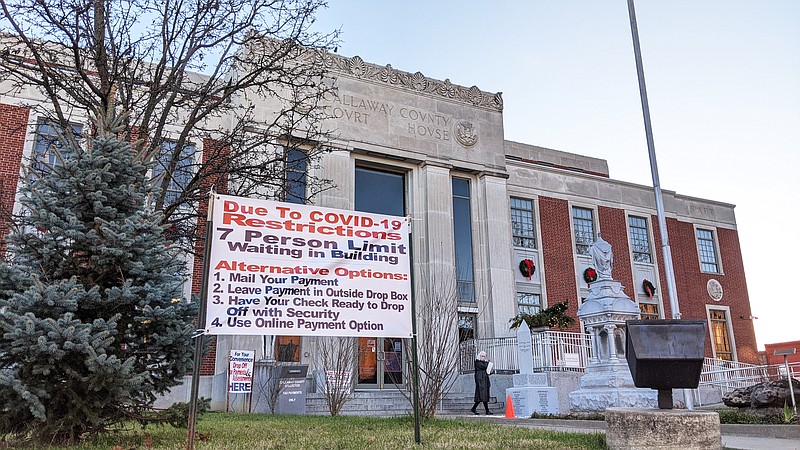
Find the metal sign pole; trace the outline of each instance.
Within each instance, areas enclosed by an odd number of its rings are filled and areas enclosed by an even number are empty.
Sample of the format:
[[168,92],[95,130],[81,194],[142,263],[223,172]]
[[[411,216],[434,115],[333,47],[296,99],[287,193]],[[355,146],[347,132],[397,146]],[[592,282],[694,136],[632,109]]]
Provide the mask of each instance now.
[[209,192],[208,205],[208,213],[206,222],[205,239],[203,257],[202,280],[200,296],[200,301],[198,313],[197,329],[194,336],[195,343],[195,347],[192,376],[188,423],[188,427],[187,450],[194,450],[194,443],[197,409],[197,400],[198,396],[200,371],[205,341],[205,331],[207,292],[207,285],[209,272],[210,258],[210,251],[211,241],[213,237],[213,217],[214,191]]
[[792,383],[792,379],[790,370],[788,362],[788,356],[784,354],[784,362],[787,373],[788,388],[790,393],[793,407],[793,413],[797,415],[797,407],[795,399],[794,391]]
[[[412,379],[413,401],[415,444],[421,444],[419,409],[419,372],[417,348],[417,340],[416,307],[414,281],[413,256],[413,244],[412,233],[409,233],[409,258],[410,262],[409,269],[409,278],[411,285],[410,296],[411,304],[412,346]],[[409,223],[412,219],[409,215]]]
[[793,412],[796,416],[797,412],[797,405],[795,399],[791,373],[788,361],[788,355],[795,355],[797,351],[797,348],[792,348],[790,349],[783,349],[775,350],[773,354],[776,356],[783,356],[786,371],[788,387],[791,397],[793,409]]

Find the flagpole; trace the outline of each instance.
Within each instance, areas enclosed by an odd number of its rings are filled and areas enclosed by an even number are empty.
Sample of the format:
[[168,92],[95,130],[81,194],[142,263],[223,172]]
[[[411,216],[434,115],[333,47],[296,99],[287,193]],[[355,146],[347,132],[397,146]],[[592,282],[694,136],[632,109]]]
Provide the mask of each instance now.
[[[634,0],[627,0],[632,38],[634,50],[646,137],[652,176],[660,235],[662,243],[662,257],[665,269],[670,307],[673,319],[681,319],[673,262],[669,240],[665,215],[665,211],[660,183],[648,102],[636,17],[635,13]],[[684,390],[684,397],[686,405],[689,410],[694,409],[690,390]]]

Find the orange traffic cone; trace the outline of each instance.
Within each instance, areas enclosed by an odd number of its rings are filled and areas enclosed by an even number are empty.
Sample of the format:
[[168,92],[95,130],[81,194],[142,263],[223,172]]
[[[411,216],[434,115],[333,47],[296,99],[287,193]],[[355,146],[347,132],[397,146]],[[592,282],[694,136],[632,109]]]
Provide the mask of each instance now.
[[516,417],[512,401],[512,400],[510,393],[507,397],[506,403],[505,414],[505,418],[514,418]]

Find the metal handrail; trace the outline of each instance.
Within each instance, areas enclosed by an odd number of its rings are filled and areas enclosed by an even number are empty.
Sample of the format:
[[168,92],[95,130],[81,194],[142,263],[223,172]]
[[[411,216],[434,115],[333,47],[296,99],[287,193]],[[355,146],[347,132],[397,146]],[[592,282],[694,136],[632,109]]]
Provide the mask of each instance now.
[[[534,372],[570,371],[583,372],[591,355],[591,338],[588,334],[570,332],[552,331],[532,332],[532,351]],[[471,339],[461,343],[459,349],[459,369],[461,373],[474,372],[474,361],[479,351],[485,351],[490,360],[494,362],[495,371],[499,373],[514,373],[519,371],[519,363],[517,357],[517,337]]]

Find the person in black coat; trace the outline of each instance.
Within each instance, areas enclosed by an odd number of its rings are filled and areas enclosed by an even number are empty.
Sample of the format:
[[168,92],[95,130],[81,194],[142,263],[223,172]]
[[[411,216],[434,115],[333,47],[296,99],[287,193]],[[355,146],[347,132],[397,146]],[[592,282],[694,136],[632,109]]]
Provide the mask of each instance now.
[[476,409],[479,403],[483,403],[486,415],[491,415],[488,406],[490,387],[489,373],[487,372],[487,368],[489,365],[489,361],[486,352],[481,351],[474,363],[475,369],[474,375],[475,385],[474,404],[470,411],[477,416],[478,413]]

